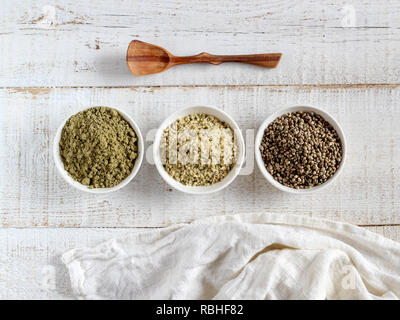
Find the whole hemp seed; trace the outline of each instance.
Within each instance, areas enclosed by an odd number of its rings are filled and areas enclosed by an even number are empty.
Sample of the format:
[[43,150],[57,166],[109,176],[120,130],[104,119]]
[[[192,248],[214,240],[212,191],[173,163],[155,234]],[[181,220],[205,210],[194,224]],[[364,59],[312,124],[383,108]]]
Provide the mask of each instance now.
[[321,116],[313,112],[293,112],[281,116],[268,125],[264,132],[261,144],[259,149],[266,168],[276,181],[288,187],[298,189],[312,188],[325,182],[334,175],[342,160],[342,144],[338,135],[334,128]]
[[137,138],[136,133],[127,121],[119,114],[117,110],[105,107],[95,107],[79,112],[69,118],[63,128],[59,145],[60,154],[64,165],[64,169],[68,172],[73,179],[90,188],[108,188],[116,186],[126,178],[131,172],[138,154]]

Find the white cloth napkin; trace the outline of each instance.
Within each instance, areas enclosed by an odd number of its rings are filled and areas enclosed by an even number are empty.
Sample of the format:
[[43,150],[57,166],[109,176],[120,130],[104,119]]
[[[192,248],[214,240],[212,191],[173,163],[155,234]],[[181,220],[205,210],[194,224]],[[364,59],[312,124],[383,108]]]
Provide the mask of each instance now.
[[62,255],[62,259],[69,270],[72,288],[79,298],[96,299],[398,299],[400,295],[400,244],[353,225],[294,215],[270,214],[244,214],[208,218],[191,223],[131,234],[121,239],[112,239],[93,248],[80,248],[71,250]]

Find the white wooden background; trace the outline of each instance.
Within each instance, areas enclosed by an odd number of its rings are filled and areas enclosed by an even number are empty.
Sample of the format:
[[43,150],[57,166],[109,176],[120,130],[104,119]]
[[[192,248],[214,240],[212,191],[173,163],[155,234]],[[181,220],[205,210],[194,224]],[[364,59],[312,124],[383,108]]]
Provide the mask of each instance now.
[[[114,236],[136,231],[140,227],[161,227],[211,215],[250,212],[276,212],[300,214],[351,222],[400,242],[400,1],[283,1],[234,0],[204,1],[31,1],[3,1],[0,9],[0,298],[71,298],[68,281],[59,260],[59,254],[76,246],[91,245]],[[145,161],[138,176],[124,189],[108,195],[83,194],[66,184],[56,172],[51,153],[53,134],[63,119],[88,106],[103,105],[120,108],[133,116],[147,137],[146,148],[151,148],[151,134],[166,116],[178,108],[200,104],[221,107],[236,119],[243,130],[251,153],[252,132],[266,116],[280,108],[297,104],[307,104],[322,107],[334,115],[343,126],[349,145],[348,161],[338,181],[327,189],[314,194],[302,196],[284,194],[268,186],[250,157],[244,171],[252,173],[240,176],[224,191],[208,196],[185,195],[169,188],[160,178],[154,166]],[[125,63],[126,46],[133,38],[161,45],[178,55],[188,55],[206,51],[219,54],[282,52],[283,57],[277,69],[269,70],[239,64],[179,66],[159,75],[140,77],[130,75]],[[57,282],[47,281],[53,272]]]

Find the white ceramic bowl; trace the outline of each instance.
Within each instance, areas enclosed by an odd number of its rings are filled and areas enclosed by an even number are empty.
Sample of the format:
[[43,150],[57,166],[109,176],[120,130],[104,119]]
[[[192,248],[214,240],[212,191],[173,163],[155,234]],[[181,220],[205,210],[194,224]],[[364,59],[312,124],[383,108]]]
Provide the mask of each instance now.
[[[295,106],[280,110],[270,115],[261,125],[258,130],[255,141],[255,156],[258,167],[263,175],[272,185],[280,190],[291,193],[300,194],[310,193],[324,188],[331,184],[339,175],[344,167],[347,150],[347,146],[344,133],[338,122],[327,112],[315,107],[305,106]],[[342,143],[342,160],[339,167],[333,176],[324,183],[320,185],[307,189],[296,189],[285,186],[275,180],[265,167],[259,148],[263,137],[264,131],[268,126],[272,122],[278,117],[285,114],[295,112],[300,112],[303,111],[314,112],[317,114],[321,115],[336,131]]]
[[121,116],[129,123],[135,132],[137,137],[138,151],[138,156],[135,161],[133,169],[129,176],[116,186],[109,188],[95,188],[91,189],[88,187],[74,180],[68,173],[64,168],[64,165],[61,158],[59,150],[59,142],[61,138],[62,129],[67,121],[70,117],[63,121],[56,133],[53,144],[53,157],[57,168],[62,177],[71,185],[80,190],[85,192],[101,194],[102,193],[109,193],[120,189],[126,185],[135,177],[139,170],[142,163],[144,151],[144,145],[143,140],[140,129],[133,119],[129,117],[126,113],[116,108],[111,108],[118,111]]
[[[242,134],[237,124],[228,114],[221,110],[214,107],[198,106],[180,109],[171,115],[164,121],[156,132],[153,148],[153,157],[155,165],[160,175],[171,187],[183,192],[193,194],[207,194],[219,191],[228,186],[236,177],[240,171],[244,160],[244,151],[245,153],[244,140]],[[205,113],[214,116],[220,120],[225,122],[233,129],[238,152],[237,155],[237,160],[235,165],[224,179],[217,183],[209,186],[187,186],[177,181],[166,172],[163,166],[160,155],[160,144],[164,129],[166,128],[178,119],[196,113]]]

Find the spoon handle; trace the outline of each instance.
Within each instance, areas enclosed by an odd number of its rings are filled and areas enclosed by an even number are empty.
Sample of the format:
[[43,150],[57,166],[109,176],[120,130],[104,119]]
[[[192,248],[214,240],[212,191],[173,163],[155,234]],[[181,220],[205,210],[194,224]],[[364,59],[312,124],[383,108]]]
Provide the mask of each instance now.
[[278,64],[281,57],[281,53],[261,54],[237,55],[214,55],[204,52],[197,55],[191,56],[187,56],[183,57],[175,56],[171,59],[170,63],[174,65],[186,64],[195,63],[208,63],[218,65],[224,62],[237,62],[250,64],[259,66],[267,68],[275,68]]

